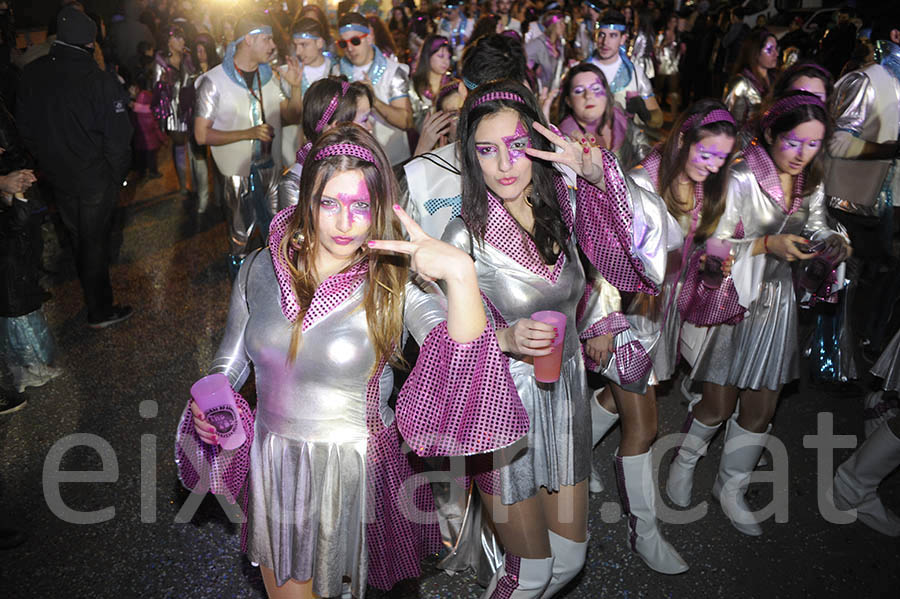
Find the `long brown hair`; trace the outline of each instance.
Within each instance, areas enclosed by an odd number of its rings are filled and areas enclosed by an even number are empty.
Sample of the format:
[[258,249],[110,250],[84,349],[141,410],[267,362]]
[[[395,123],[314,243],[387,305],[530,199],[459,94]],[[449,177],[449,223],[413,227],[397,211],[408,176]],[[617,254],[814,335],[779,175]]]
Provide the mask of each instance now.
[[[661,158],[657,186],[659,194],[664,200],[670,213],[677,218],[684,214],[673,192],[673,187],[678,176],[684,171],[692,145],[706,137],[723,134],[736,139],[736,126],[726,121],[720,121],[701,126],[702,119],[713,110],[727,111],[724,105],[719,100],[706,99],[694,103],[678,118],[660,150]],[[725,193],[731,159],[738,148],[736,143],[721,169],[716,173],[710,174],[703,183],[703,205],[694,238],[698,242],[702,242],[712,235],[725,208]],[[689,127],[684,131],[681,130],[685,123],[692,118],[694,125]]]
[[[369,235],[372,239],[397,240],[403,239],[400,223],[391,210],[397,199],[397,184],[389,163],[380,145],[367,131],[353,123],[341,123],[321,136],[311,149],[303,170],[299,186],[299,203],[277,250],[289,267],[293,290],[300,306],[300,314],[293,326],[288,361],[294,362],[301,342],[302,322],[318,286],[318,276],[315,269],[315,257],[318,246],[316,227],[319,203],[325,186],[331,178],[343,171],[358,170],[362,172],[371,200],[371,225]],[[369,267],[362,306],[366,313],[369,336],[376,354],[374,369],[383,361],[399,362],[396,357],[402,333],[405,284],[408,277],[408,262],[406,258],[370,252],[364,244],[358,259],[369,261]],[[370,150],[376,160],[375,164],[353,156],[341,155],[312,160],[322,148],[337,144],[352,144]],[[292,243],[297,243],[295,255],[291,260]]]

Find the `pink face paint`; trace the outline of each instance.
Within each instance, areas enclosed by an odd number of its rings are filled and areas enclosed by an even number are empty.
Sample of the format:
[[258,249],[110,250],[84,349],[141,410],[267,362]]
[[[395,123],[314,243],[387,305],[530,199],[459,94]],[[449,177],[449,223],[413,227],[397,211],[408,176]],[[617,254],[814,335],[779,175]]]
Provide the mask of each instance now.
[[349,217],[349,223],[351,227],[358,222],[369,224],[371,221],[371,209],[370,198],[364,178],[358,182],[357,190],[352,194],[339,193],[337,198],[332,198],[323,196],[320,201],[320,209],[325,213],[331,216],[336,216],[340,214],[342,208],[347,210]]
[[782,136],[782,143],[780,148],[782,152],[795,152],[798,156],[803,154],[804,146],[809,147],[811,149],[818,149],[822,140],[809,138],[801,138],[796,136],[791,130]]
[[514,135],[501,138],[507,148],[509,159],[511,165],[522,158],[530,159],[525,152],[525,149],[531,147],[530,138],[527,130],[519,120]]

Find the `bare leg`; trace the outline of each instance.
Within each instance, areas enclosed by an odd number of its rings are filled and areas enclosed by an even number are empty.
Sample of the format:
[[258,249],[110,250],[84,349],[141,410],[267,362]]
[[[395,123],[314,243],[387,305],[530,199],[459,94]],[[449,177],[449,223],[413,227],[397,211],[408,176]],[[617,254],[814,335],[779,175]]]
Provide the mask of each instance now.
[[642,395],[625,390],[617,385],[610,383],[617,408],[620,415],[622,427],[622,435],[618,455],[623,456],[631,456],[638,455],[648,452],[657,434],[658,422],[657,407],[654,388],[650,386],[646,394]]
[[550,493],[543,489],[538,495],[541,500],[545,519],[550,530],[561,536],[576,542],[582,542],[587,540],[587,524],[588,502],[587,479],[572,486],[561,485],[559,492]]
[[612,391],[612,385],[607,385],[597,397],[597,400],[600,405],[609,412],[615,414],[617,411],[616,403]]
[[292,579],[287,581],[283,586],[278,586],[275,577],[273,570],[260,566],[267,594],[270,599],[313,599],[317,597],[312,590],[312,579],[301,583]]
[[708,382],[703,382],[703,399],[693,407],[692,411],[695,419],[707,426],[717,426],[729,418],[734,412],[738,396],[738,388],[720,385]]
[[547,531],[548,527],[540,494],[510,505],[502,505],[499,496],[491,495],[481,492],[482,500],[504,547],[508,551],[520,557],[534,559],[550,557],[551,553]]
[[758,433],[765,432],[774,415],[780,393],[781,387],[777,390],[764,389],[758,390],[742,390],[740,394],[741,404],[738,420],[738,424],[747,431]]

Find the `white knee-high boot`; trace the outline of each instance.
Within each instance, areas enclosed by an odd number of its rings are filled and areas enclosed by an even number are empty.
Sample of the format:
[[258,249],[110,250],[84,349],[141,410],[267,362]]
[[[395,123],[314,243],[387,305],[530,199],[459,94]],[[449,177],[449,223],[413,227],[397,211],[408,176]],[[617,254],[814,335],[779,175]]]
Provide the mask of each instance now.
[[877,494],[877,489],[882,480],[900,464],[900,441],[885,421],[869,437],[848,459],[838,467],[834,480],[834,504],[841,510],[856,509],[858,521],[883,534],[894,537],[900,536],[900,518],[883,505]]
[[692,411],[689,411],[683,430],[685,437],[673,456],[669,471],[666,488],[668,495],[672,502],[681,507],[689,507],[690,503],[695,467],[700,458],[705,455],[710,441],[722,425],[709,426],[704,424],[693,417]]
[[689,567],[674,548],[664,539],[659,530],[655,511],[656,485],[652,470],[651,451],[635,456],[619,456],[618,451],[615,458],[617,477],[623,508],[628,515],[629,539],[630,548],[639,555],[651,569],[664,574],[674,575],[687,571]]
[[750,536],[759,536],[764,532],[744,499],[750,476],[756,466],[771,429],[770,424],[765,433],[753,433],[742,428],[733,417],[727,422],[725,443],[717,477],[712,490],[713,496],[719,500],[724,512],[739,531]]
[[553,558],[552,576],[549,584],[542,595],[542,599],[549,599],[554,596],[576,577],[583,567],[585,562],[589,539],[583,542],[576,542],[548,530]]
[[539,599],[551,581],[554,557],[534,559],[523,558],[507,552],[504,557],[504,563],[494,574],[484,594],[481,599]]
[[[600,405],[598,399],[603,387],[594,393],[590,400],[592,424],[592,448],[596,446],[609,431],[619,421],[619,415],[610,412]],[[601,493],[604,489],[604,485],[598,468],[592,459],[592,465],[589,483],[589,491],[592,493]]]

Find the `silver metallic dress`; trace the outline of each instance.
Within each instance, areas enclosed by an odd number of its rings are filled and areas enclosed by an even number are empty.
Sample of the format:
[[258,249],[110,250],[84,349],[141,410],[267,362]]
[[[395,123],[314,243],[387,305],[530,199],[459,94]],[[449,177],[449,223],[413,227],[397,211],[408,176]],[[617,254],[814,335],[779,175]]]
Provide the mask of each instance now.
[[154,109],[163,129],[168,132],[187,132],[190,128],[187,120],[191,111],[191,106],[182,106],[182,99],[183,91],[194,84],[195,72],[188,56],[183,58],[179,69],[172,65],[161,55],[157,55],[153,65],[153,77]]
[[740,74],[731,80],[726,88],[723,102],[731,113],[738,124],[742,125],[756,116],[763,101],[763,94],[747,76]]
[[[812,193],[803,197],[796,210],[788,216],[783,208],[762,186],[745,160],[740,159],[732,165],[726,196],[726,208],[713,237],[731,240],[734,262],[732,274],[741,304],[748,308],[743,320],[735,325],[717,325],[709,328],[692,372],[692,379],[746,389],[765,389],[776,390],[799,376],[798,321],[796,294],[793,285],[791,265],[772,254],[751,255],[753,244],[764,235],[792,234],[814,239],[826,238],[835,233],[826,223],[827,213],[822,185],[818,185]],[[740,222],[745,233],[742,239],[733,238]]]
[[[368,565],[365,539],[366,505],[366,451],[367,447],[366,404],[367,386],[376,357],[369,338],[365,312],[360,306],[366,286],[362,285],[305,331],[295,362],[286,367],[292,326],[281,310],[281,293],[269,251],[263,249],[246,260],[233,288],[226,330],[211,371],[227,374],[234,389],[240,389],[254,366],[258,399],[255,433],[251,450],[248,554],[251,560],[274,570],[279,585],[290,578],[301,581],[314,578],[314,592],[324,597],[340,596],[343,577],[351,578],[353,597],[364,598]],[[420,344],[431,329],[447,318],[444,302],[410,282],[406,288],[405,326]],[[392,388],[393,372],[386,366],[380,380],[382,420],[389,424],[394,416],[387,403]]]
[[[525,268],[505,253],[487,243],[471,245],[468,231],[462,219],[455,219],[446,228],[443,240],[473,254],[480,288],[509,326],[539,310],[555,310],[565,313],[569,324],[566,328],[560,377],[556,384],[544,384],[536,381],[532,363],[511,357],[510,369],[518,394],[528,413],[531,425],[526,437],[501,451],[503,463],[499,465],[502,503],[510,505],[535,495],[542,486],[556,492],[563,485],[574,485],[587,477],[590,471],[590,416],[585,368],[577,329],[570,324],[576,322],[576,310],[585,290],[585,274],[579,259],[566,260],[555,284]],[[575,243],[570,242],[570,256],[579,255]]]
[[900,331],[898,331],[881,355],[871,370],[874,375],[883,379],[882,388],[887,391],[900,391]]

